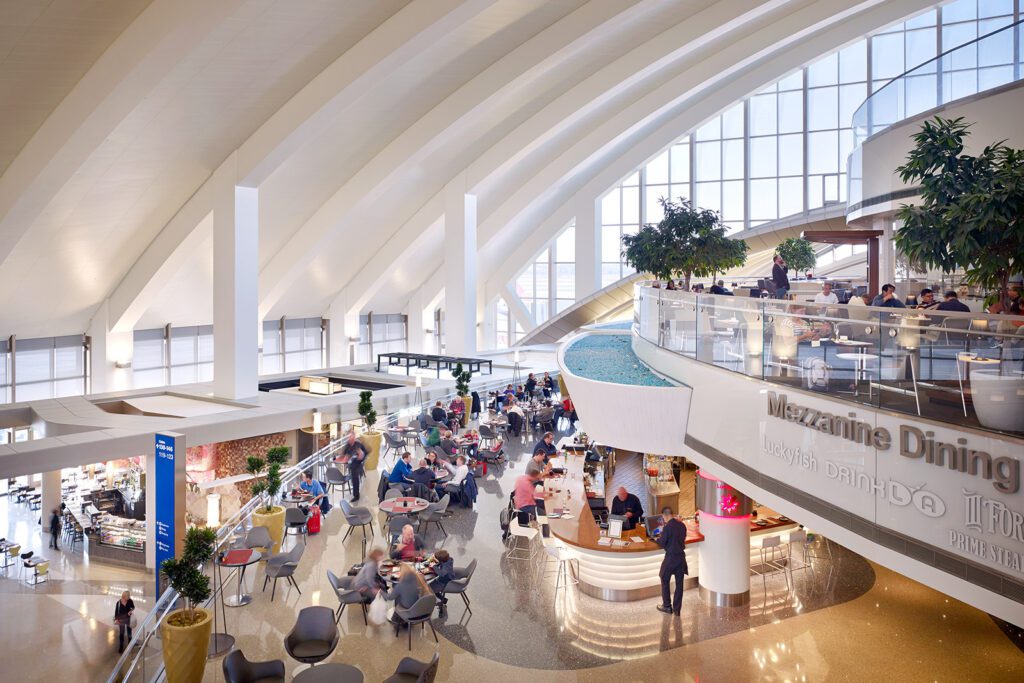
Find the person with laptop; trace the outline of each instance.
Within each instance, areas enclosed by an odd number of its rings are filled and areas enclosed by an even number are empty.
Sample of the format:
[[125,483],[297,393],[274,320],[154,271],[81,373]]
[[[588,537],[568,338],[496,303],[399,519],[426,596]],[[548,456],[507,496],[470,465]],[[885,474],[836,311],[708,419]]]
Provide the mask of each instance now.
[[[685,553],[685,543],[687,535],[687,528],[680,518],[672,514],[672,510],[667,507],[662,512],[663,517],[667,520],[656,541],[665,551],[665,556],[662,562],[659,574],[662,587],[662,604],[655,607],[662,613],[680,616],[681,612],[684,585],[684,577],[689,573]],[[675,578],[674,592],[670,598],[670,584],[673,577]]]
[[643,508],[639,498],[635,495],[630,493],[623,487],[619,487],[616,496],[612,499],[611,514],[624,517],[623,530],[626,531],[634,529],[643,515]]

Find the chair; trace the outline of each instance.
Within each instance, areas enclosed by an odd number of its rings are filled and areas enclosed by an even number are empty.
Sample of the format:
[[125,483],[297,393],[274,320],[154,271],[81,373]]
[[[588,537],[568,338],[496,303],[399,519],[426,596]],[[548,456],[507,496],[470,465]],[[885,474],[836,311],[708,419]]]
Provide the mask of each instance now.
[[19,574],[19,578],[24,575],[24,567],[27,567],[27,560],[31,559],[34,555],[34,551],[28,551],[30,552],[20,554],[20,558],[22,562],[22,567]]
[[334,613],[330,608],[322,606],[310,606],[302,609],[293,628],[284,639],[285,649],[292,658],[300,662],[314,665],[327,659],[336,649],[339,639],[338,627],[334,618]]
[[33,575],[30,577],[32,582],[26,581],[29,585],[35,586],[40,583],[48,581],[48,574],[50,563],[48,560],[42,559],[30,565],[26,562],[25,566],[34,570]]
[[343,614],[345,607],[351,604],[359,604],[362,609],[364,624],[368,624],[367,617],[367,599],[358,591],[352,590],[352,584],[355,577],[338,577],[332,571],[328,570],[327,574],[329,582],[339,601],[339,606],[336,611],[336,616],[335,623],[337,624]]
[[281,578],[287,579],[301,595],[301,591],[293,577],[305,549],[305,543],[297,543],[289,552],[272,555],[267,561],[265,568],[265,580],[263,588],[264,592],[268,581],[274,579],[271,601],[275,598],[277,580]]
[[228,654],[223,661],[222,668],[226,683],[285,683],[285,666],[282,660],[274,660],[263,662],[251,662],[247,660],[241,650],[235,649]]
[[[534,541],[538,534],[538,530],[529,526],[521,526],[518,522],[518,511],[513,514],[508,526],[508,535],[506,539],[506,548],[505,555],[508,560],[518,560],[533,561],[536,555],[535,545]],[[519,546],[519,539],[524,539],[526,543],[525,549]]]
[[296,507],[292,507],[287,509],[285,513],[286,535],[293,529],[298,529],[298,533],[305,535],[307,533],[306,529],[307,517],[305,513],[300,509]]
[[457,567],[453,569],[456,578],[448,582],[444,590],[445,595],[453,593],[460,595],[468,611],[472,614],[470,603],[466,592],[477,565],[477,560],[473,559],[467,566],[463,568]]
[[19,557],[21,549],[21,545],[12,545],[7,550],[5,558],[5,562],[3,566],[5,569],[15,564],[15,560]]
[[[557,561],[555,593],[562,587],[568,588],[569,583],[578,584],[579,568],[579,562],[566,548],[559,546],[545,546],[544,549],[547,555]],[[571,573],[570,569],[572,562],[576,563],[575,578]]]
[[373,515],[371,511],[365,507],[354,506],[348,501],[343,498],[340,502],[340,506],[348,524],[350,525],[348,530],[343,538],[343,543],[356,527],[360,527],[362,531],[364,538],[366,538],[366,527],[369,526],[371,537],[374,535],[373,524]]
[[554,420],[554,407],[547,407],[537,413],[536,418],[536,424],[542,429],[546,431],[555,431]]
[[[433,594],[428,594],[419,598],[410,608],[406,609],[396,606],[394,611],[396,616],[400,617],[409,627],[408,647],[411,652],[411,635],[413,625],[420,624],[422,631],[424,623],[430,625],[435,641],[439,642],[434,628],[431,621],[432,614],[437,604],[437,597]],[[396,637],[397,635],[398,625],[396,625]]]
[[386,431],[382,433],[385,446],[384,452],[382,454],[382,461],[386,460],[388,454],[392,453],[399,454],[405,451],[406,445],[405,439]]
[[491,445],[499,439],[498,435],[494,428],[487,424],[479,424],[480,444],[480,449],[481,451],[486,447]]
[[389,488],[385,494],[384,500],[390,500],[404,496],[401,488]]
[[445,494],[439,502],[430,504],[418,517],[421,523],[421,531],[425,536],[429,524],[434,523],[446,538],[448,535],[441,522],[446,512],[451,499],[450,494]]
[[436,677],[439,661],[439,653],[435,652],[430,662],[425,663],[409,657],[402,658],[393,675],[386,679],[384,683],[433,683]]
[[346,489],[350,489],[350,483],[351,479],[349,475],[343,474],[339,468],[331,466],[326,469],[326,479],[329,491],[332,492],[339,488],[343,497],[345,495]]
[[274,544],[268,528],[261,526],[253,526],[246,534],[242,542],[242,546],[247,549],[255,549],[267,554]]

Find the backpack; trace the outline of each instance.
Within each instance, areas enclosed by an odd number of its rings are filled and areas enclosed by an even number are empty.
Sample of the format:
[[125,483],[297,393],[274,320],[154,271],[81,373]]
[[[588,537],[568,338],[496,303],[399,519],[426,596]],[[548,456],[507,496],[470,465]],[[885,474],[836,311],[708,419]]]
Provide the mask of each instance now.
[[827,392],[830,382],[830,369],[823,359],[816,357],[805,359],[802,365],[802,373],[804,386],[807,390],[819,392]]

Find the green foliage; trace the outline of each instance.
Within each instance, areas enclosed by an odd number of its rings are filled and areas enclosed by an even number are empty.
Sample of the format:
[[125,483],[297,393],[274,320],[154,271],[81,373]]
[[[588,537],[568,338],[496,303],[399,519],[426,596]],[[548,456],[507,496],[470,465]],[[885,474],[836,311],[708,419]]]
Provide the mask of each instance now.
[[962,267],[965,281],[994,292],[1003,305],[1007,307],[1010,274],[1021,269],[1021,256],[1024,252],[1024,226],[1020,220],[1024,209],[1024,151],[1008,147],[1001,141],[987,146],[976,156],[963,153],[970,125],[961,118],[947,119],[937,117],[924,123],[913,139],[915,144],[906,161],[897,171],[904,183],[920,182],[921,202],[916,205],[902,205],[896,216],[903,224],[895,233],[895,245],[913,262],[950,272]]
[[[267,501],[263,511],[269,514],[273,508],[273,501],[279,492],[282,485],[281,468],[286,464],[290,457],[290,451],[288,447],[281,446],[268,449],[265,459],[257,456],[248,456],[246,460],[246,471],[259,479],[253,482],[249,489],[254,497],[267,493]],[[268,470],[263,474],[264,467]]]
[[689,200],[680,197],[678,204],[662,197],[659,201],[664,209],[665,217],[657,225],[649,224],[644,226],[634,235],[622,235],[623,250],[621,254],[628,264],[640,272],[649,272],[660,280],[681,276],[688,290],[691,276],[706,277],[744,264],[748,248],[745,242],[728,238],[717,212],[695,208]]
[[212,558],[215,551],[216,533],[213,529],[193,527],[187,530],[181,555],[164,561],[159,569],[173,588],[185,602],[185,608],[187,625],[196,622],[195,607],[210,598],[211,593],[209,577],[202,573],[200,566]]
[[452,375],[456,383],[456,393],[461,397],[468,395],[470,388],[469,384],[472,378],[473,373],[468,370],[464,370],[461,363],[458,363],[452,372]]
[[376,422],[377,414],[372,403],[372,391],[366,390],[360,393],[360,399],[357,408],[358,413],[362,418],[367,429],[370,433],[374,431],[373,427]]
[[785,240],[778,245],[776,251],[783,259],[788,267],[793,268],[796,273],[804,273],[813,269],[816,264],[816,256],[814,252],[812,243],[803,238],[793,237]]

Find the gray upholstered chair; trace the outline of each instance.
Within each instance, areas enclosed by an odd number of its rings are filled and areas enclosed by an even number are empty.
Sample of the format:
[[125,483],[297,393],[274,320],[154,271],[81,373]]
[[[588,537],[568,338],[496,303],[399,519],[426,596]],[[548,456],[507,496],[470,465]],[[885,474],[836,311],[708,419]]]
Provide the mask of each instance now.
[[434,523],[444,535],[446,537],[448,535],[441,522],[447,510],[451,496],[447,493],[436,503],[432,503],[422,512],[418,516],[421,526],[420,530],[425,538],[429,524]]
[[466,592],[473,574],[477,566],[477,560],[473,559],[466,567],[462,568],[456,567],[454,571],[456,578],[448,582],[444,590],[444,595],[455,594],[459,594],[462,598],[468,611],[472,613],[469,600]]
[[294,578],[294,574],[298,566],[305,549],[305,544],[296,542],[295,546],[288,552],[275,554],[268,558],[265,568],[265,580],[263,588],[264,592],[269,579],[274,579],[271,601],[274,601],[277,580],[283,578],[289,581],[301,595],[301,591]]
[[351,479],[349,475],[344,474],[340,469],[334,466],[326,467],[325,477],[328,488],[331,492],[340,488],[342,494],[344,497],[346,489],[350,489],[350,483]]
[[327,575],[330,584],[339,602],[339,605],[336,611],[336,616],[335,623],[339,623],[345,609],[349,605],[360,605],[363,614],[364,624],[367,624],[367,607],[368,601],[364,595],[358,591],[351,589],[355,577],[338,577],[332,571],[328,570]]
[[[437,604],[437,599],[435,595],[431,594],[427,594],[418,599],[411,607],[407,609],[395,606],[395,615],[401,618],[408,626],[409,635],[408,644],[409,650],[411,650],[411,639],[412,627],[416,624],[421,624],[421,632],[425,624],[430,625],[435,641],[438,642],[436,632],[431,621],[432,614]],[[396,637],[398,634],[399,625],[396,624]]]
[[386,679],[384,683],[433,683],[436,677],[439,663],[439,654],[436,650],[430,662],[421,662],[415,659],[408,657],[403,658],[400,662],[393,675]]
[[306,513],[296,507],[291,507],[286,510],[285,514],[286,534],[293,529],[297,529],[299,534],[306,535],[306,526],[308,519]]
[[224,659],[222,666],[225,682],[230,683],[285,683],[285,666],[282,660],[274,660],[263,662],[251,662],[247,660],[241,650],[232,650]]
[[284,639],[285,649],[292,658],[300,662],[314,665],[327,659],[335,650],[339,641],[338,628],[334,618],[334,613],[330,608],[322,606],[312,606],[301,609],[294,627]]
[[353,506],[349,501],[342,499],[340,502],[340,506],[348,524],[350,525],[348,530],[343,538],[343,543],[357,526],[361,529],[365,540],[366,537],[366,526],[370,528],[371,537],[374,535],[373,524],[373,513],[366,507]]

